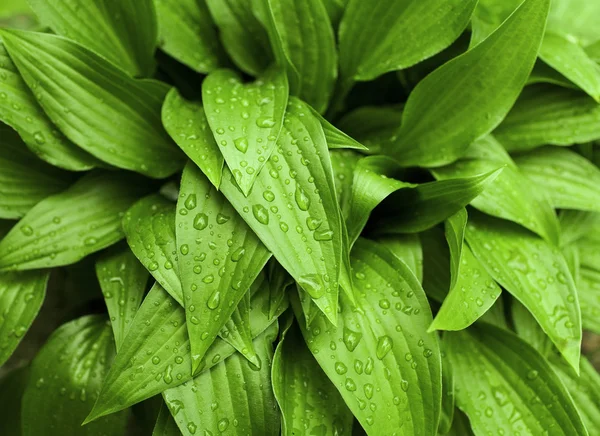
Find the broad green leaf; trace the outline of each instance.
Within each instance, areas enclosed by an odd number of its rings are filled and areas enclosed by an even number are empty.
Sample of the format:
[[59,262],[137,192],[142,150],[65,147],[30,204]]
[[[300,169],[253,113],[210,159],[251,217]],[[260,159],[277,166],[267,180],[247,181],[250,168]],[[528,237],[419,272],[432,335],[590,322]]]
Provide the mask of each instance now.
[[515,331],[519,337],[538,351],[542,356],[547,357],[549,356],[553,348],[552,342],[546,333],[542,329],[539,324],[528,309],[518,301],[514,300],[511,303],[511,313]]
[[423,252],[423,287],[428,296],[435,301],[439,303],[443,302],[450,289],[451,276],[450,271],[450,255],[448,245],[444,237],[444,233],[438,228],[434,227],[418,235],[420,240]]
[[127,418],[126,413],[119,413],[83,427],[81,425],[91,406],[114,357],[115,349],[109,322],[101,315],[88,315],[65,324],[55,331],[33,361],[28,383],[22,400],[22,436],[35,436],[48,433],[70,435],[93,435],[108,434],[117,436],[124,435]]
[[341,74],[345,80],[371,80],[389,71],[404,69],[440,52],[456,40],[466,27],[477,3],[475,0],[386,0],[373,3],[356,0],[350,0],[342,18],[339,31],[340,47],[340,62]]
[[20,436],[22,423],[21,420],[21,401],[29,376],[29,367],[25,366],[11,371],[3,375],[0,379],[0,407],[3,412],[3,418],[0,422],[0,431],[3,435]]
[[9,55],[0,37],[0,75],[3,79],[0,83],[0,120],[14,128],[19,134],[30,150],[41,159],[51,164],[68,170],[79,171],[87,170],[99,164],[98,160],[71,142],[61,133],[57,129],[39,105],[33,93],[28,87]]
[[340,150],[330,150],[330,157],[333,171],[336,190],[336,194],[343,217],[347,221],[350,215],[351,209],[353,180],[357,164],[362,156],[354,151],[350,150],[338,149]]
[[580,276],[578,284],[579,298],[581,305],[582,324],[585,329],[600,334],[600,273],[598,270],[598,264],[596,264],[596,269],[582,267],[580,271]]
[[571,209],[600,212],[600,170],[593,163],[571,150],[555,147],[544,147],[528,153],[515,156],[515,162],[524,175],[542,190],[550,200],[554,208]]
[[[217,190],[193,163],[188,163],[184,170],[175,220],[177,248],[179,259],[179,272],[186,311],[187,326],[191,342],[192,357],[196,365],[191,369],[195,373],[199,364],[219,332],[234,313],[240,302],[265,265],[271,255],[260,240],[221,193]],[[245,347],[245,356],[258,365],[250,343],[249,348]],[[241,314],[237,313],[235,319],[242,322]],[[244,332],[241,324],[240,333]]]
[[16,219],[21,217],[40,201],[67,188],[72,179],[71,175],[39,160],[34,154],[29,151],[16,132],[6,125],[0,124],[0,217],[8,219]]
[[201,434],[254,435],[275,436],[280,434],[280,418],[271,384],[271,370],[273,354],[273,342],[277,336],[277,324],[275,323],[255,340],[255,346],[262,364],[259,371],[239,354],[235,354],[221,363],[204,372],[197,377],[177,387],[166,390],[163,395],[173,417],[183,434],[188,435]]
[[219,188],[224,160],[212,134],[202,104],[185,100],[176,89],[172,89],[167,95],[162,110],[162,120],[166,130],[177,144],[192,161],[200,168],[213,184]]
[[472,142],[489,133],[501,122],[517,99],[533,67],[542,38],[550,0],[525,0],[521,6],[495,31],[485,41],[439,68],[419,83],[408,99],[403,115],[402,124],[395,140],[386,151],[406,166],[422,166],[433,167],[448,164],[460,157]]
[[208,73],[227,64],[227,60],[218,38],[216,29],[213,23],[205,0],[154,0],[158,22],[159,36],[159,46],[169,55],[196,71],[202,73]]
[[[112,165],[157,178],[167,177],[180,169],[184,159],[161,126],[160,112],[163,100],[169,89],[165,84],[152,80],[135,80],[103,58],[74,42],[55,35],[11,30],[1,30],[0,34],[9,53],[29,87],[34,91],[36,98],[44,110],[63,133],[76,144],[96,157]],[[106,126],[119,126],[112,130]]]
[[273,363],[273,389],[282,414],[282,435],[291,436],[305,434],[315,434],[347,436],[352,435],[353,415],[335,387],[327,377],[305,344],[297,325],[292,325],[290,329],[285,332],[282,339],[278,344]]
[[480,324],[475,328],[449,334],[444,338],[453,368],[456,390],[457,405],[468,415],[475,434],[497,433],[501,430],[506,434],[542,434],[550,429],[556,435],[588,435],[572,400],[565,388],[548,363],[536,350],[512,333],[487,324]]
[[35,319],[44,301],[49,274],[48,270],[14,272],[0,273],[0,306],[1,310],[0,321],[0,363],[1,367],[12,354]]
[[22,270],[44,268],[66,265],[76,262],[88,255],[115,243],[123,237],[121,226],[121,217],[125,212],[143,193],[146,188],[141,184],[139,179],[130,174],[114,173],[92,173],[85,176],[63,192],[46,198],[32,208],[0,242],[0,270]]
[[492,33],[516,10],[523,0],[479,0],[472,16],[471,23],[472,30],[471,34],[470,47],[473,47],[479,44]]
[[490,135],[473,143],[468,149],[464,157],[453,164],[433,170],[433,174],[439,181],[459,177],[469,177],[489,171],[504,165],[503,171],[493,182],[488,184],[485,190],[471,202],[472,206],[487,214],[515,222],[533,231],[548,240],[555,242],[558,238],[558,223],[550,202],[544,198],[544,193],[525,177],[505,151],[500,143]]
[[319,120],[324,131],[327,143],[329,149],[353,149],[367,151],[367,148],[333,125],[311,106],[308,106],[312,114]]
[[525,306],[533,315],[566,359],[574,368],[578,368],[581,338],[581,319],[577,291],[566,262],[559,249],[553,246],[526,230],[512,223],[485,216],[479,213],[472,213],[467,226],[466,239],[473,253],[493,278]]
[[560,238],[561,246],[566,246],[582,238],[595,228],[600,229],[600,213],[596,213],[576,210],[562,210],[559,215],[560,231]]
[[236,185],[233,176],[227,170],[223,178],[221,189],[227,198],[278,261],[314,300],[319,308],[335,323],[337,312],[338,280],[345,243],[340,210],[336,198],[332,167],[323,130],[317,119],[300,115],[305,109],[292,103],[289,107],[276,148],[255,181],[247,199]]
[[267,32],[253,13],[251,0],[206,0],[207,5],[214,20],[219,29],[220,38],[225,49],[235,64],[246,73],[257,76],[271,63],[272,55]]
[[152,436],[181,436],[182,434],[178,427],[169,410],[166,404],[163,402],[161,407],[159,413],[154,429],[153,428]]
[[219,148],[238,185],[247,196],[254,182],[274,150],[282,125],[288,97],[288,84],[284,73],[275,69],[269,69],[255,81],[248,84],[243,83],[238,73],[230,70],[218,70],[211,74],[203,81],[202,90],[207,119]]
[[[309,329],[300,323],[304,338],[315,358],[333,383],[360,424],[372,435],[387,435],[395,432],[399,435],[434,434],[439,422],[441,403],[441,366],[439,346],[435,334],[428,334],[426,330],[432,319],[428,303],[422,288],[407,266],[384,247],[362,239],[357,242],[352,253],[352,264],[356,278],[355,287],[357,306],[353,305],[345,293],[340,293],[340,309],[337,328],[330,324],[322,314],[318,314]],[[293,303],[294,311],[299,319],[298,305]]]
[[133,76],[151,76],[154,68],[154,53],[157,42],[157,33],[156,14],[153,0],[103,0],[91,2],[82,0],[27,0],[42,24],[48,26],[56,33],[77,42],[104,57]]
[[397,234],[395,235],[389,235],[382,238],[378,239],[379,243],[387,248],[398,258],[406,264],[419,281],[421,284],[423,281],[423,252],[421,243],[418,234]]
[[149,275],[146,269],[137,259],[125,243],[121,243],[104,252],[95,265],[96,272],[104,297],[110,319],[117,350],[119,349],[123,341],[144,296]]
[[569,35],[574,40],[584,45],[600,40],[600,29],[598,29],[596,18],[600,13],[600,4],[594,1],[582,0],[553,0],[548,20],[548,26],[550,30]]
[[600,139],[600,105],[588,96],[578,91],[549,85],[534,85],[526,88],[511,111],[494,132],[496,137],[508,151],[526,151],[546,144],[566,146]]

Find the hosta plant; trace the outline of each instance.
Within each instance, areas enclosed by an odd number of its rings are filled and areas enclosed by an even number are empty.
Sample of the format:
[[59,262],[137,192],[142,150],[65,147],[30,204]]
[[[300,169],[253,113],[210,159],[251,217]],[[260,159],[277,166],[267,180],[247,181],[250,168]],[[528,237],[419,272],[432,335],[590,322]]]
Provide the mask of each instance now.
[[439,435],[594,435],[600,433],[600,377],[582,350],[583,330],[600,335],[600,2],[587,0],[256,0],[3,0],[0,13],[0,366],[0,435],[308,435],[434,436]]

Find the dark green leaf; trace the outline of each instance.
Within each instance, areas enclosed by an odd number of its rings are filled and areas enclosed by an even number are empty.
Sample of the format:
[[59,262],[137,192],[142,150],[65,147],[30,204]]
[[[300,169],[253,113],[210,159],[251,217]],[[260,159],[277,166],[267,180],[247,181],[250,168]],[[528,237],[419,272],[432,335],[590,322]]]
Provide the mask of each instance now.
[[159,413],[155,426],[152,433],[152,436],[181,436],[181,433],[166,404],[162,401],[162,406]]
[[0,431],[2,435],[21,436],[21,401],[29,376],[29,367],[27,366],[9,372],[0,378],[0,408],[3,412],[3,418],[0,422]]
[[553,348],[552,342],[546,333],[542,329],[539,324],[528,309],[522,304],[515,300],[511,301],[511,313],[515,331],[519,337],[533,347],[544,357],[548,357]]
[[441,304],[449,291],[451,279],[450,272],[450,255],[447,243],[444,238],[444,233],[438,228],[434,227],[418,235],[420,240],[423,252],[423,287],[428,296]]

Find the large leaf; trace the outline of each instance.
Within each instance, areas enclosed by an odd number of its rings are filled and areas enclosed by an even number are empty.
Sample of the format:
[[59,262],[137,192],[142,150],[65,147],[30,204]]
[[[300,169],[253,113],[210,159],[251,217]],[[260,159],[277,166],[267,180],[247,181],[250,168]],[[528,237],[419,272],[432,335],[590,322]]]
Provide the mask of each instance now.
[[278,344],[273,363],[273,389],[282,413],[282,435],[291,436],[305,434],[317,434],[347,436],[351,436],[353,418],[352,413],[334,386],[323,371],[308,349],[296,325],[292,325],[284,334],[282,339]]
[[157,30],[155,9],[153,0],[103,0],[91,2],[82,0],[27,0],[42,24],[49,27],[56,33],[71,39],[96,52],[133,76],[150,76],[154,68],[154,53],[157,42]]
[[72,178],[69,173],[60,170],[41,161],[32,153],[28,150],[15,131],[5,125],[0,124],[0,217],[10,219],[20,218],[37,203],[47,197],[67,188]]
[[456,387],[456,398],[458,405],[469,417],[472,427],[476,434],[485,434],[502,430],[505,434],[542,434],[550,429],[557,435],[588,435],[570,396],[548,363],[537,351],[515,335],[509,332],[487,324],[481,324],[476,328],[457,333],[449,334],[444,338],[453,368]]
[[166,404],[163,402],[159,412],[155,426],[152,433],[152,436],[181,436],[181,433]]
[[259,370],[254,367],[239,354],[235,354],[221,363],[204,372],[197,377],[177,387],[166,390],[163,395],[171,413],[183,434],[191,436],[197,433],[207,435],[215,434],[276,436],[280,434],[280,418],[271,384],[271,368],[273,353],[273,342],[277,336],[277,323],[273,325],[255,340],[255,346],[262,364]]
[[114,357],[115,347],[108,321],[100,315],[89,315],[65,324],[55,331],[33,361],[28,384],[25,391],[22,404],[22,436],[34,436],[42,434],[62,434],[93,435],[108,434],[117,436],[124,435],[127,417],[125,413],[116,414],[83,427],[81,424],[92,405]]
[[4,364],[12,354],[33,322],[39,311],[44,300],[49,276],[48,270],[0,273],[0,339],[0,367]]
[[409,97],[403,115],[401,127],[388,152],[404,165],[438,166],[450,163],[457,159],[473,141],[489,133],[501,122],[515,102],[525,84],[534,64],[544,31],[550,0],[526,0],[505,22],[484,41],[464,54],[457,57],[436,70],[419,83]]
[[[17,66],[28,86],[33,90],[38,101],[50,118],[69,139],[99,159],[118,167],[139,172],[148,176],[157,178],[169,176],[179,169],[183,163],[182,157],[162,127],[160,116],[162,102],[168,90],[166,85],[158,81],[133,79],[105,59],[74,42],[55,35],[3,29],[0,34],[11,57]],[[111,129],[106,126],[119,126]]]
[[129,174],[115,173],[93,173],[84,177],[64,192],[49,197],[34,206],[23,218],[0,242],[0,270],[22,270],[52,267],[71,264],[94,252],[98,251],[116,242],[123,237],[120,223],[122,215],[143,192],[146,188],[140,185],[139,179]]
[[[195,364],[191,371],[195,373],[203,357],[221,329],[230,318],[271,255],[260,240],[221,193],[217,190],[193,163],[189,163],[184,170],[175,220],[177,247],[179,253],[179,270],[186,311],[187,326],[191,342],[192,358]],[[251,355],[251,342],[244,353],[257,364],[256,357]]]
[[0,87],[0,120],[11,126],[17,131],[29,148],[33,152],[41,159],[49,163],[66,169],[78,171],[89,169],[98,164],[98,160],[71,142],[63,135],[57,129],[39,105],[34,95],[21,76],[0,39]]
[[566,359],[574,368],[578,368],[581,338],[581,318],[576,288],[565,260],[559,250],[526,230],[512,223],[485,216],[479,213],[472,213],[467,226],[466,239],[475,256],[482,264],[491,276],[505,289],[526,306]]
[[117,350],[119,349],[141,303],[146,289],[146,285],[149,275],[146,269],[137,259],[126,244],[122,243],[103,253],[96,263],[96,272],[109,314]]
[[239,187],[247,195],[265,163],[271,156],[281,129],[288,97],[288,83],[284,73],[276,69],[270,69],[254,82],[245,85],[236,72],[228,70],[218,70],[211,74],[203,81],[202,90],[207,119],[221,152]]
[[228,171],[223,178],[221,189],[227,198],[278,261],[315,301],[334,324],[337,314],[338,279],[340,273],[344,243],[341,216],[336,197],[331,164],[325,138],[319,121],[301,106],[295,102],[288,106],[288,110],[276,148],[255,181],[247,199],[236,185],[233,177]]
[[[421,286],[406,265],[385,248],[365,240],[358,240],[352,254],[352,264],[355,274],[356,305],[353,305],[345,293],[340,293],[340,309],[337,328],[330,324],[322,314],[318,314],[308,329],[300,322],[303,336],[310,350],[362,426],[374,435],[395,434],[401,435],[434,434],[437,428],[441,410],[441,366],[439,346],[435,334],[428,334],[426,330],[432,319],[428,303]],[[299,319],[298,305],[294,304],[294,311]]]

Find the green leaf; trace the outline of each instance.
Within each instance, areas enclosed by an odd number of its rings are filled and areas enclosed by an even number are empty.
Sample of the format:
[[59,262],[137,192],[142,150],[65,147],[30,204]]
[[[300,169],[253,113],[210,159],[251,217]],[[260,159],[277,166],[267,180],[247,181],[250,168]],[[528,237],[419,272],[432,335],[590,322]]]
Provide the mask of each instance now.
[[208,73],[227,64],[227,59],[220,44],[216,29],[212,20],[205,0],[155,0],[156,13],[158,21],[159,37],[159,46],[169,55],[196,71],[202,73]]
[[117,350],[119,350],[122,343],[144,296],[149,275],[147,271],[134,255],[126,244],[122,243],[104,252],[96,262],[95,269],[103,294],[110,318]]
[[579,299],[581,303],[581,314],[583,327],[587,330],[600,334],[600,274],[596,265],[596,269],[582,267],[580,271],[580,279],[578,283]]
[[515,331],[519,337],[533,347],[544,357],[548,357],[553,349],[553,345],[552,342],[548,336],[542,329],[539,324],[528,309],[522,304],[515,300],[511,301],[511,313]]
[[524,0],[479,0],[476,7],[471,20],[472,34],[471,32],[470,48],[479,44],[499,27],[517,8]]
[[329,149],[353,149],[367,151],[367,147],[366,147],[355,140],[338,128],[333,125],[311,106],[308,106],[311,112],[320,122],[324,132]]
[[4,364],[12,354],[35,319],[44,301],[49,274],[45,269],[40,271],[14,272],[0,273],[0,308],[2,308],[2,315],[0,319],[0,336],[2,340],[0,344],[0,367]]
[[[271,255],[260,240],[221,193],[217,190],[193,163],[188,163],[184,170],[175,220],[177,248],[179,259],[179,270],[186,311],[187,326],[191,342],[191,353],[195,364],[192,370],[195,373],[201,360],[221,329],[234,313],[240,302],[265,265]],[[256,356],[252,356],[252,350],[244,347],[246,357],[252,360],[257,366]],[[235,319],[242,321],[238,312]],[[243,325],[238,324],[241,334]]]
[[591,232],[597,225],[600,230],[600,214],[591,212],[575,210],[562,210],[559,215],[560,231],[560,238],[561,246],[566,246],[580,239]]
[[45,199],[32,208],[22,219],[0,242],[0,270],[22,270],[44,268],[66,265],[73,263],[120,240],[123,236],[121,228],[121,217],[130,206],[147,188],[140,185],[140,180],[130,174],[114,173],[93,173],[85,176],[65,191]]
[[515,162],[528,179],[540,188],[550,200],[554,208],[571,209],[600,212],[600,170],[592,163],[572,150],[554,147],[544,147],[528,153],[515,156]]
[[51,164],[68,170],[79,171],[87,170],[99,164],[98,160],[71,142],[61,133],[57,129],[39,105],[34,95],[23,79],[9,55],[1,39],[0,40],[0,75],[3,79],[0,83],[0,119],[17,131],[30,150],[41,159]]
[[318,306],[335,323],[337,311],[338,282],[345,242],[342,227],[342,220],[335,193],[332,169],[326,142],[321,125],[314,117],[301,116],[305,108],[292,103],[288,107],[285,121],[275,150],[256,179],[247,199],[236,185],[233,176],[227,170],[223,178],[221,189],[227,198],[278,261],[288,272],[310,295]]
[[297,326],[293,324],[290,329],[286,331],[278,345],[273,362],[273,389],[282,413],[282,435],[289,436],[307,434],[316,434],[348,436],[352,434],[353,415],[339,393],[323,371],[308,349]]
[[533,67],[544,31],[550,0],[526,0],[503,24],[482,43],[440,67],[420,82],[409,97],[403,115],[401,127],[389,151],[404,166],[422,166],[433,167],[448,164],[460,157],[472,142],[489,133],[501,122],[517,99]]
[[7,126],[0,124],[0,217],[10,219],[16,219],[21,217],[40,201],[67,188],[72,178],[70,174],[49,165],[41,161],[32,153],[26,147],[16,132]]
[[[252,338],[253,340],[250,322],[250,294],[246,292],[234,310],[229,320],[228,319],[219,332],[219,337],[221,338],[232,346],[257,368],[260,368],[261,363],[254,348]],[[271,311],[271,299],[268,306]],[[275,313],[279,313],[277,310]]]
[[114,357],[115,348],[108,320],[99,315],[89,315],[63,325],[55,331],[35,358],[32,364],[29,380],[22,400],[22,436],[47,434],[50,428],[52,434],[100,435],[98,434],[124,435],[127,418],[125,413],[116,414],[81,428],[82,422],[92,405],[98,391]]
[[[55,35],[11,30],[1,30],[0,34],[11,57],[17,66],[27,84],[34,92],[39,103],[51,119],[66,136],[79,146],[101,160],[118,167],[139,172],[148,176],[158,178],[169,176],[182,167],[183,159],[161,125],[160,110],[168,88],[165,84],[152,80],[135,80],[103,58],[74,42]],[[118,129],[107,129],[106,126],[118,126]]]
[[526,151],[546,144],[566,146],[600,139],[600,105],[588,96],[578,91],[549,85],[534,85],[526,88],[506,118],[493,133],[508,151]]
[[[340,309],[337,328],[330,324],[322,314],[318,314],[308,329],[300,322],[304,338],[315,358],[343,397],[347,405],[363,427],[374,435],[398,433],[403,435],[434,434],[439,421],[441,404],[441,366],[439,346],[435,334],[428,334],[426,330],[432,319],[428,303],[422,288],[407,266],[386,249],[375,243],[360,239],[356,244],[352,253],[352,264],[356,278],[354,291],[357,304],[353,305],[345,293],[340,293]],[[298,304],[292,304],[298,319],[300,314]]]
[[395,256],[406,264],[419,281],[421,284],[423,281],[423,252],[420,240],[418,234],[406,234],[404,235],[398,234],[396,235],[391,235],[378,239],[377,242],[389,249]]
[[20,368],[13,370],[2,376],[0,380],[0,407],[3,412],[3,418],[0,422],[0,432],[5,435],[9,435],[20,436],[22,424],[21,419],[21,401],[29,376],[29,366],[25,366]]
[[572,89],[579,89],[576,85],[561,74],[543,62],[538,60],[534,66],[527,83],[529,85],[540,83],[545,83],[559,86]]
[[151,436],[181,436],[181,433],[166,404],[163,401],[162,403],[156,423]]
[[478,1],[472,0],[463,1],[459,0],[390,0],[380,1],[375,4],[358,0],[350,0],[341,21],[339,34],[340,44],[340,62],[341,74],[345,80],[371,80],[389,71],[404,69],[411,66],[440,52],[456,40],[467,25]]
[[186,382],[180,386],[166,390],[163,395],[173,417],[183,434],[189,435],[198,434],[265,435],[280,435],[280,418],[271,384],[271,365],[273,354],[273,342],[277,336],[277,324],[275,323],[254,341],[262,364],[259,371],[237,353],[190,381]]
[[[451,430],[455,416],[455,394],[454,379],[452,367],[448,353],[444,351],[441,352],[442,363],[442,404],[440,422],[438,429],[438,434],[446,434]],[[442,350],[445,347],[443,341],[441,344]],[[464,434],[460,436],[465,436]]]
[[533,315],[566,359],[574,368],[578,368],[581,339],[581,318],[576,288],[565,260],[559,250],[526,230],[512,223],[485,216],[479,213],[472,213],[467,226],[466,239],[475,256],[494,279],[524,305]]
[[336,149],[338,150],[330,150],[330,158],[332,165],[336,190],[336,194],[342,214],[347,223],[351,212],[353,181],[356,167],[362,156],[352,150]]
[[446,240],[448,244],[450,253],[450,264],[451,282],[450,287],[454,288],[459,277],[460,276],[459,271],[461,264],[461,259],[463,247],[465,230],[468,217],[467,210],[463,208],[447,219],[444,223]]
[[272,55],[267,32],[253,13],[251,0],[206,0],[207,5],[214,20],[219,29],[220,38],[225,49],[235,64],[246,73],[257,76],[272,62]]
[[447,243],[444,238],[444,233],[438,228],[434,227],[418,235],[420,240],[423,252],[423,287],[428,296],[435,301],[442,303],[449,291],[451,279],[450,270],[450,255]]
[[566,435],[587,435],[579,414],[568,393],[546,360],[534,349],[515,335],[509,332],[487,324],[481,324],[475,328],[456,333],[449,334],[444,338],[453,368],[456,387],[456,398],[458,405],[468,416],[476,434],[486,434],[490,431],[497,432],[502,429],[506,434],[541,434],[550,429],[557,434]]
[[[470,423],[468,417],[457,408],[455,409],[452,426],[447,434],[449,436],[473,436],[474,434],[471,428]],[[437,434],[442,434],[441,432]]]
[[596,24],[597,22],[595,18],[600,14],[600,5],[596,2],[590,2],[586,0],[553,0],[548,20],[548,28],[553,31],[570,35],[571,38],[584,45],[600,40],[600,31]]
[[154,68],[154,53],[157,42],[157,32],[156,15],[153,0],[102,0],[98,2],[90,2],[82,0],[27,0],[42,24],[51,28],[55,33],[71,39],[99,54],[133,76],[151,76]]
[[267,266],[267,273],[270,291],[269,302],[269,317],[270,319],[274,318],[276,313],[281,313],[281,309],[284,305],[286,308],[289,303],[287,292],[288,287],[294,284],[294,281],[284,268],[273,258]]
[[238,185],[247,196],[254,182],[274,150],[282,125],[288,97],[288,86],[285,74],[275,69],[270,69],[254,82],[247,84],[243,83],[238,73],[230,70],[218,70],[211,74],[203,81],[202,90],[207,119],[219,147],[229,168],[234,175]]
[[162,108],[162,120],[166,130],[177,144],[184,152],[203,172],[216,187],[220,186],[222,170],[224,163],[224,159],[211,132],[202,104],[185,100],[175,88],[168,93]]

